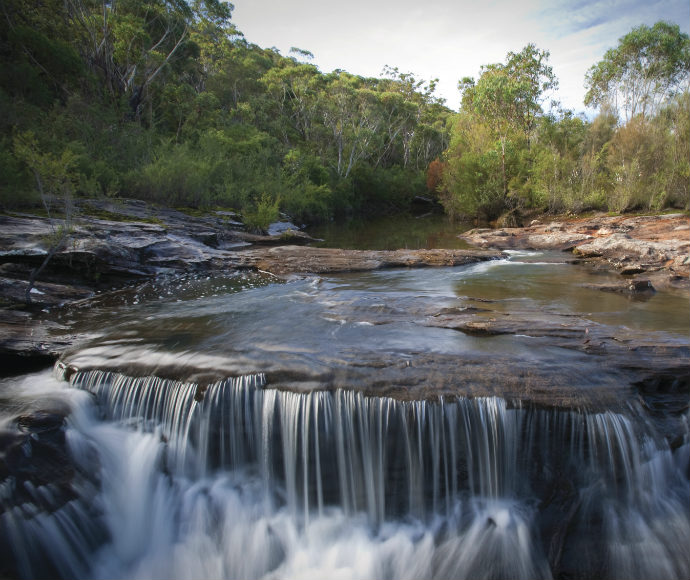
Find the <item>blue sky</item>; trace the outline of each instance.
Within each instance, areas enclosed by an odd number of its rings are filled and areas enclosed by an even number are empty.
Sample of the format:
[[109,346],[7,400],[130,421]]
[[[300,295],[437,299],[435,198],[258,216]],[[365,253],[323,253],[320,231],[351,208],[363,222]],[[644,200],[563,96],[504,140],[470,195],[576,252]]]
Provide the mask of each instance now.
[[585,111],[583,82],[586,71],[602,58],[607,49],[616,46],[619,38],[636,26],[664,20],[679,24],[683,32],[690,33],[690,2],[683,0],[489,0],[477,2],[465,0],[277,0],[234,0],[233,20],[249,41],[265,47],[276,47],[286,56],[293,45],[314,53],[314,62],[324,73],[339,68],[355,74],[378,77],[385,65],[396,66],[403,72],[412,72],[420,79],[440,78],[437,93],[454,110],[459,106],[458,80],[465,76],[478,76],[481,65],[504,61],[508,51],[518,52],[530,41],[551,53],[550,62],[561,85],[556,96],[566,107],[578,112]]

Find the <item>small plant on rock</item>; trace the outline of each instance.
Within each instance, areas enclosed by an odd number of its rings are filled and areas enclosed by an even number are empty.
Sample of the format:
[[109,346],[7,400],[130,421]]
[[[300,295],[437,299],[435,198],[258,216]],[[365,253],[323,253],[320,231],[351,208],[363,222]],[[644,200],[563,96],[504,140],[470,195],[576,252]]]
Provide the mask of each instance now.
[[257,202],[253,210],[245,212],[243,220],[248,229],[254,232],[261,233],[266,233],[270,224],[278,220],[279,216],[279,207],[280,199],[273,200],[267,193],[263,193],[261,197]]

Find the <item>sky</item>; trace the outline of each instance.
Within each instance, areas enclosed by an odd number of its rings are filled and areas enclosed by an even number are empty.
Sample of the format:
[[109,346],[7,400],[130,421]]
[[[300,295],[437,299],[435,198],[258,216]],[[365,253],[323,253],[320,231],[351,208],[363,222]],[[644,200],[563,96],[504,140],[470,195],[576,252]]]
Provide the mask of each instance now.
[[690,33],[690,2],[686,0],[482,0],[233,0],[233,21],[249,42],[266,48],[275,47],[286,57],[294,46],[314,54],[313,62],[324,74],[338,68],[360,76],[380,77],[385,65],[413,73],[416,79],[439,79],[436,96],[446,99],[446,105],[457,111],[461,97],[456,85],[463,76],[479,77],[480,66],[505,61],[508,52],[518,52],[530,42],[550,53],[549,62],[559,82],[559,89],[554,96],[566,108],[592,116],[593,112],[584,107],[584,80],[587,70],[601,60],[607,49],[617,46],[618,40],[633,28],[642,24],[652,25],[661,19],[678,24],[683,32]]

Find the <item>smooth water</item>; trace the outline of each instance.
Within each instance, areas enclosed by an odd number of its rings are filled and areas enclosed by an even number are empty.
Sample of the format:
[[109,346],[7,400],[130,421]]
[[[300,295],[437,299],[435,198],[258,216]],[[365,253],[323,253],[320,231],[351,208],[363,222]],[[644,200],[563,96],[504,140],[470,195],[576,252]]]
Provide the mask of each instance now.
[[314,238],[324,240],[317,245],[324,247],[347,249],[390,250],[403,249],[432,249],[436,248],[457,249],[466,249],[471,247],[457,236],[471,228],[470,224],[454,222],[442,213],[431,212],[419,215],[410,213],[398,214],[372,219],[353,219],[343,223],[331,222],[310,229],[309,234]]
[[[592,356],[528,334],[482,337],[430,325],[444,309],[485,308],[489,315],[536,315],[559,324],[575,320],[620,337],[636,336],[687,346],[688,300],[681,294],[659,292],[643,301],[595,288],[618,280],[584,266],[567,265],[559,254],[512,253],[508,259],[459,268],[381,271],[280,281],[264,274],[162,279],[68,312],[70,325],[89,336],[66,360],[85,371],[59,370],[0,380],[0,437],[3,447],[0,493],[0,576],[83,578],[686,578],[690,576],[690,415],[686,409],[674,419],[674,441],[660,435],[649,421],[648,410],[622,385],[620,403],[612,408],[561,405],[553,407],[477,394],[467,378],[469,362],[503,361],[509,371],[549,369],[581,389],[579,381],[598,389],[618,380],[604,356]],[[408,380],[405,369],[424,370]]]
[[482,308],[487,318],[503,313],[529,318],[537,315],[553,326],[574,324],[605,325],[614,336],[637,332],[649,337],[658,334],[664,342],[688,343],[687,337],[690,302],[682,293],[661,292],[642,300],[597,289],[597,285],[620,284],[620,277],[565,263],[561,254],[513,253],[508,259],[485,262],[465,267],[392,270],[299,278],[284,283],[270,276],[237,275],[215,278],[205,277],[171,281],[161,280],[66,314],[64,322],[91,337],[68,359],[81,368],[110,368],[138,374],[170,369],[176,378],[209,379],[255,373],[310,378],[318,383],[336,375],[352,387],[368,379],[356,370],[361,367],[389,368],[403,360],[422,360],[431,356],[489,356],[540,361],[555,365],[592,361],[570,349],[557,348],[550,342],[526,332],[483,339],[433,325],[434,318],[446,309]]

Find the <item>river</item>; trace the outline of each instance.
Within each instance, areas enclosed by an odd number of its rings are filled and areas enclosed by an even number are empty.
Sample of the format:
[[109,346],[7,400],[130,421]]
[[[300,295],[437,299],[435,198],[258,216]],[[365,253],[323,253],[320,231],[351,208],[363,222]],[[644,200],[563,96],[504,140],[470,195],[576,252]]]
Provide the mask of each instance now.
[[[456,268],[393,270],[280,279],[265,274],[236,273],[157,280],[66,311],[63,320],[84,337],[56,369],[0,380],[0,432],[4,445],[0,490],[0,576],[82,578],[686,578],[690,576],[690,419],[684,387],[645,399],[629,382],[636,374],[618,360],[631,344],[661,344],[675,352],[687,352],[689,303],[683,294],[661,292],[639,299],[600,289],[617,277],[587,266],[568,264],[561,253],[512,252],[505,259]],[[527,319],[520,331],[486,335],[457,330],[446,317],[472,315],[472,321]],[[606,345],[608,352],[587,350],[594,339]],[[577,345],[561,329],[578,330]],[[640,347],[638,358],[657,356]]]

